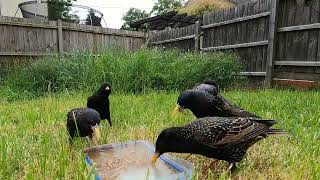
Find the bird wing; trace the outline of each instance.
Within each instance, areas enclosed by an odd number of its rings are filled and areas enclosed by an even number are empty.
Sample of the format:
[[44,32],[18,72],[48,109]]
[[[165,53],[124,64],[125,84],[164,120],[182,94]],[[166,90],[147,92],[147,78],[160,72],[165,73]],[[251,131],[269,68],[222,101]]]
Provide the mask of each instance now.
[[192,138],[197,142],[201,144],[215,148],[219,147],[223,147],[240,143],[252,140],[252,139],[263,135],[263,133],[267,132],[271,124],[268,124],[268,121],[261,120],[257,120],[250,117],[236,118],[211,117],[210,117],[206,117],[196,121],[190,124],[188,128],[192,128],[192,132],[193,134]]
[[223,146],[241,143],[242,142],[248,141],[261,135],[270,129],[268,128],[271,126],[265,123],[261,123],[254,120],[256,119],[245,117],[241,117],[243,118],[234,118],[232,122],[231,129],[227,131],[227,133],[218,141],[211,145],[214,146]]
[[231,123],[232,125],[232,121],[229,119],[221,117],[204,117],[192,122],[188,125],[187,125],[185,129],[187,129],[191,133],[190,137],[185,137],[187,138],[194,139],[195,141],[204,145],[210,146],[213,144],[215,144],[221,140],[227,133],[232,128]]
[[218,96],[211,96],[209,97],[209,101],[211,105],[212,108],[220,110],[222,114],[221,115],[225,117],[251,117],[260,118],[260,117],[243,109],[231,102],[227,100],[222,96],[220,95],[216,95]]
[[208,101],[210,105],[210,109],[214,112],[218,111],[219,112],[218,116],[222,116],[226,117],[230,115],[226,114],[229,113],[225,110],[229,108],[222,97],[221,99],[221,96],[216,96],[206,93],[206,95],[208,99]]
[[224,101],[224,105],[225,109],[229,111],[233,116],[238,117],[249,117],[262,118],[253,113],[247,111],[231,102],[231,101],[226,100],[222,95],[221,97]]

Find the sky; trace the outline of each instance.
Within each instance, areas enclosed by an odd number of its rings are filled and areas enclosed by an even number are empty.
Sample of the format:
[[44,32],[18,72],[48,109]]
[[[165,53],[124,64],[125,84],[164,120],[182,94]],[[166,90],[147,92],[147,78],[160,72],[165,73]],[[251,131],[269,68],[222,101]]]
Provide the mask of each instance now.
[[[123,23],[121,19],[124,14],[132,7],[136,8],[150,12],[154,4],[154,0],[78,0],[73,4],[88,6],[101,12],[104,14],[104,18],[107,24],[108,29],[109,28],[115,28],[119,29]],[[105,24],[102,19],[101,25],[105,26]]]

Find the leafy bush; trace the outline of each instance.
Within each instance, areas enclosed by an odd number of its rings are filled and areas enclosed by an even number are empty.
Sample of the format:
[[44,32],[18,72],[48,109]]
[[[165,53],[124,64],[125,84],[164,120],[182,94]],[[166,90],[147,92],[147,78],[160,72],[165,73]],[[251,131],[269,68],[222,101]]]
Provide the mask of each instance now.
[[208,54],[181,53],[175,50],[163,50],[155,48],[153,49],[142,49],[136,52],[131,52],[121,49],[107,49],[99,56],[84,52],[80,53],[73,53],[73,55],[59,59],[55,57],[47,58],[33,62],[32,64],[25,68],[21,68],[6,77],[2,83],[1,92],[8,96],[17,98],[21,96],[35,97],[50,93],[67,92],[77,90],[92,90],[97,88],[102,81],[108,81],[112,83],[114,92],[125,92],[138,93],[150,90],[181,90],[189,88],[205,79],[214,79],[222,88],[232,84],[237,78],[240,68],[237,58],[234,53],[223,53],[219,52]]

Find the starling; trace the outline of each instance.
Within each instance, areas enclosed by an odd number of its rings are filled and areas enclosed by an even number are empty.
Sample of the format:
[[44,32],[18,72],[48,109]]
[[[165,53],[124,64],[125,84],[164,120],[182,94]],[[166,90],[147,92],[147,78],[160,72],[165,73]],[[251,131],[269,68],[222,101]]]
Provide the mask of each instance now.
[[172,114],[176,114],[177,111],[182,111],[185,109],[190,109],[194,115],[198,118],[206,117],[208,116],[231,117],[255,117],[259,118],[260,117],[243,109],[239,107],[227,100],[222,96],[218,94],[219,95],[213,95],[209,93],[204,91],[194,90],[186,90],[179,95],[177,102],[177,106],[174,113]]
[[99,114],[96,110],[89,108],[76,108],[74,109],[73,109],[67,113],[67,122],[66,126],[70,136],[70,142],[72,142],[73,138],[78,136],[83,137],[89,136],[92,141],[96,144],[97,144],[97,142],[100,138],[100,130],[99,126],[101,119]]
[[99,112],[100,116],[102,120],[107,119],[111,127],[111,124],[112,126],[110,115],[110,109],[109,100],[108,98],[111,92],[111,84],[107,82],[104,82],[98,90],[98,91],[93,94],[92,96],[88,97],[87,102],[87,107],[90,108],[94,109]]
[[235,163],[241,161],[245,155],[248,148],[260,140],[270,135],[277,134],[282,135],[287,133],[281,129],[271,129],[270,127],[277,122],[273,120],[265,120],[249,117],[230,117],[226,118],[222,117],[205,117],[196,120],[189,124],[183,127],[173,127],[163,130],[158,137],[156,143],[156,150],[152,160],[153,164],[161,154],[169,152],[198,154],[201,155],[219,160],[224,160],[230,163],[231,167],[235,167]]
[[219,91],[218,86],[213,80],[205,80],[199,85],[194,87],[193,89],[196,90],[206,92],[212,95],[216,95],[214,96],[218,95]]

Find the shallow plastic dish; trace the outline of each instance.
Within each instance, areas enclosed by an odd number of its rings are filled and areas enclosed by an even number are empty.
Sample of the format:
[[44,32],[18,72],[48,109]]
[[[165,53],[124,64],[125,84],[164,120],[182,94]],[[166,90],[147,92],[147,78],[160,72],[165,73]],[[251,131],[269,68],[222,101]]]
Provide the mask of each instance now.
[[[174,170],[174,174],[177,179],[182,180],[190,180],[192,176],[193,164],[183,159],[170,157],[169,155],[161,155],[158,159],[158,161],[162,161],[165,165]],[[90,157],[89,154],[92,153],[111,150],[116,149],[122,149],[127,148],[131,146],[142,145],[145,149],[151,153],[153,153],[155,150],[154,146],[150,143],[146,141],[142,140],[138,140],[134,141],[130,141],[119,143],[110,144],[97,146],[89,149],[85,150],[86,154],[86,163],[91,167],[94,162]],[[96,180],[102,180],[102,178],[99,174],[99,170],[97,170],[96,175],[97,173]],[[96,164],[100,162],[95,162]]]

